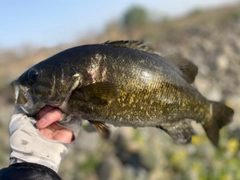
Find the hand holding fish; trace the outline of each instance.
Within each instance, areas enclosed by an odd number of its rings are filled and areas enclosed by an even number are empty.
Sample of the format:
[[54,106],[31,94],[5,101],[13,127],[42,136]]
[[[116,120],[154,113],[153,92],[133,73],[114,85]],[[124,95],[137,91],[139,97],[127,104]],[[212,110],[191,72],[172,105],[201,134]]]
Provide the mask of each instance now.
[[[75,129],[65,128],[55,122],[61,120],[62,112],[55,108],[48,106],[42,108],[36,116],[40,120],[36,123],[36,118],[29,117],[23,112],[19,106],[15,106],[14,114],[13,115],[9,126],[10,128],[10,144],[12,151],[10,157],[10,164],[21,163],[27,162],[39,164],[47,167],[57,172],[62,158],[66,155],[68,150],[65,144],[70,142],[77,136],[79,127],[75,125]],[[74,124],[74,119],[70,123]]]
[[17,179],[21,180],[26,179],[54,179],[58,180],[62,179],[58,176],[57,171],[60,163],[62,159],[67,152],[67,148],[64,143],[70,143],[77,135],[79,131],[79,127],[75,123],[75,119],[70,117],[69,122],[64,124],[66,127],[57,124],[57,121],[65,120],[64,116],[61,110],[48,106],[43,107],[36,115],[37,119],[39,119],[36,124],[36,119],[29,117],[23,112],[19,106],[15,106],[14,114],[13,115],[9,126],[10,128],[10,144],[12,151],[10,157],[10,166],[0,170],[0,179]]
[[60,120],[62,115],[62,111],[56,108],[50,106],[46,106],[40,110],[37,115],[37,119],[39,119],[36,125],[39,130],[40,133],[45,137],[49,139],[56,140],[66,143],[70,143],[73,139],[74,138],[73,131],[72,131],[57,124],[57,123],[55,122]]

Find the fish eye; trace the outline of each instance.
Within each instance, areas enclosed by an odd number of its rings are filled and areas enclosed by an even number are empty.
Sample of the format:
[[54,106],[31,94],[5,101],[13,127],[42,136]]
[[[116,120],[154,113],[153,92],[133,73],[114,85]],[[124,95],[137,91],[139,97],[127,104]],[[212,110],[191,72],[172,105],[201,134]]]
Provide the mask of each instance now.
[[35,82],[38,77],[39,74],[37,70],[35,69],[31,69],[28,73],[28,77],[30,81]]

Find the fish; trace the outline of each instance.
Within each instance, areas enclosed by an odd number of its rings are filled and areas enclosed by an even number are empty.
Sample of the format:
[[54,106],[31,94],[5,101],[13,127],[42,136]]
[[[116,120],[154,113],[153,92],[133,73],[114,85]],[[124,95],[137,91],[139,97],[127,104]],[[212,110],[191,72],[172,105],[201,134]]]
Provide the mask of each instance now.
[[15,98],[15,104],[19,105],[26,114],[33,116],[42,108],[47,105],[59,108],[67,115],[76,117],[80,120],[88,120],[96,129],[100,134],[106,138],[110,136],[109,124],[116,126],[145,127],[156,127],[166,132],[176,143],[185,144],[191,142],[191,137],[196,134],[190,122],[194,121],[201,124],[212,144],[217,147],[219,143],[219,130],[223,127],[231,122],[234,114],[234,110],[223,103],[209,100],[202,95],[193,85],[193,83],[198,72],[197,66],[182,56],[168,56],[164,57],[157,52],[151,47],[140,41],[130,40],[118,40],[116,41],[110,41],[100,44],[88,44],[67,49],[52,56],[38,63],[27,70],[18,78],[13,83]]

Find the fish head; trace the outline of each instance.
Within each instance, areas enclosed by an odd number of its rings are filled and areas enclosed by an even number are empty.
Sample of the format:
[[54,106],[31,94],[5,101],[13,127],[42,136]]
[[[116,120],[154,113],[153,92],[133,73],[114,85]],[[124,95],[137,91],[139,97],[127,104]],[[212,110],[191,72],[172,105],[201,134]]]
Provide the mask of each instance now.
[[48,105],[56,107],[60,107],[63,103],[67,101],[71,94],[73,90],[77,88],[80,82],[81,77],[80,74],[76,73],[76,69],[69,64],[64,62],[60,63],[57,63],[50,58],[37,64],[26,71],[16,80],[12,84],[14,89],[15,97],[15,104],[19,105],[24,112],[29,115],[35,115],[40,109],[46,105]]

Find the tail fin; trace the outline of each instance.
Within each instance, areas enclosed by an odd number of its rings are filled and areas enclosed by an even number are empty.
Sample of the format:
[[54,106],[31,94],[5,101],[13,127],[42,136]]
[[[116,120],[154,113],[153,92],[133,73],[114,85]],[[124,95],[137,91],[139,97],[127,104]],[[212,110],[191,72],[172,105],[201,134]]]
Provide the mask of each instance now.
[[212,115],[212,117],[210,120],[203,124],[203,128],[204,128],[207,135],[211,142],[217,147],[218,147],[219,135],[219,130],[224,126],[231,122],[234,113],[233,109],[232,109],[221,103],[212,101],[210,106],[211,106],[210,110]]

